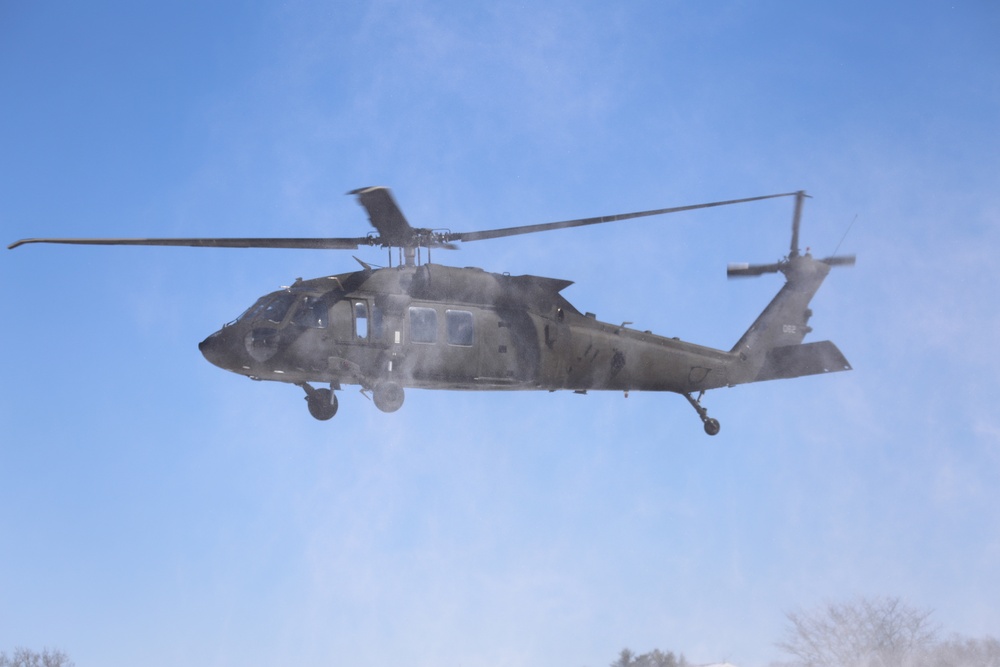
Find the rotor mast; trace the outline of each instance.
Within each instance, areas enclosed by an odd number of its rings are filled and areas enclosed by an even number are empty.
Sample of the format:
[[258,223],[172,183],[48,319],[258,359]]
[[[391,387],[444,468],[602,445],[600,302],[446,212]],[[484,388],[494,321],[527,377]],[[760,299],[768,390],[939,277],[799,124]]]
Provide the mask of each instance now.
[[414,266],[415,264],[416,246],[409,245],[402,248],[403,252],[403,266]]

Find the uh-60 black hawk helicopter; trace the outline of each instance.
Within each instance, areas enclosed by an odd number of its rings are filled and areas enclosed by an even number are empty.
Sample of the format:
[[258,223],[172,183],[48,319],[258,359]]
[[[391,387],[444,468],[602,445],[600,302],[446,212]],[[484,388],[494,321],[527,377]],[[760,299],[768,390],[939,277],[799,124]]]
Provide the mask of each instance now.
[[[455,232],[411,227],[387,187],[369,187],[353,191],[378,232],[356,238],[313,238],[25,239],[12,244],[45,243],[256,248],[349,249],[374,245],[389,249],[389,267],[377,269],[360,260],[359,271],[306,280],[262,297],[240,316],[201,342],[198,348],[213,365],[254,379],[291,383],[305,390],[309,412],[320,421],[332,418],[338,410],[336,391],[346,384],[360,385],[381,411],[394,412],[403,404],[405,388],[464,390],[564,390],[667,391],[683,395],[696,410],[709,436],[719,433],[720,423],[708,415],[700,400],[706,390],[754,382],[849,370],[850,365],[832,341],[803,343],[811,313],[807,306],[833,265],[853,265],[853,255],[815,259],[797,248],[804,191],[582,219],[472,232]],[[455,249],[455,244],[768,199],[795,196],[791,244],[788,256],[773,264],[728,266],[730,278],[783,272],[787,282],[731,350],[720,350],[596,320],[592,314],[580,312],[559,293],[572,281],[528,275],[517,276],[430,263],[431,249]],[[393,249],[400,255],[396,266],[392,266]]]

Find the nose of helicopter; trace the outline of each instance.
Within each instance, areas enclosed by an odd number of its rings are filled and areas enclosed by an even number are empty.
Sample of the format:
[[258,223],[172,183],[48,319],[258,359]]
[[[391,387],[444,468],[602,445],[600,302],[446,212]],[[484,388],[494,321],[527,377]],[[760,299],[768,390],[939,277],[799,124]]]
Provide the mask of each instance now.
[[221,331],[217,331],[198,344],[199,349],[205,358],[212,364],[224,369],[230,368],[230,362],[231,353],[228,349],[228,343],[227,336]]

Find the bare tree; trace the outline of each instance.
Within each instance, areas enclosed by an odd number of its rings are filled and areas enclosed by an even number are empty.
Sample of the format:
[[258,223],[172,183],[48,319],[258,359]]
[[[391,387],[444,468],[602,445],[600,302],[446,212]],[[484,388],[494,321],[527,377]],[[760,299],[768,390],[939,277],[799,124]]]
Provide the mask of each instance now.
[[19,647],[15,649],[9,658],[5,652],[0,652],[0,667],[75,667],[73,663],[65,653],[59,650],[43,649],[42,653]]
[[860,598],[844,603],[827,603],[813,610],[786,613],[789,622],[784,639],[776,645],[794,658],[793,664],[811,667],[902,667],[914,664],[926,655],[935,642],[937,630],[929,620],[931,612],[910,607],[898,597],[880,597],[876,598]]
[[1000,667],[1000,641],[992,637],[977,639],[959,636],[955,636],[934,646],[920,667]]
[[623,648],[621,651],[617,660],[611,663],[609,667],[632,667],[634,663],[633,659],[635,655],[629,648]]
[[658,649],[654,649],[647,653],[638,656],[628,648],[624,648],[620,653],[618,659],[610,664],[610,667],[687,667],[688,664],[683,654],[680,654],[679,658],[671,651],[664,653]]

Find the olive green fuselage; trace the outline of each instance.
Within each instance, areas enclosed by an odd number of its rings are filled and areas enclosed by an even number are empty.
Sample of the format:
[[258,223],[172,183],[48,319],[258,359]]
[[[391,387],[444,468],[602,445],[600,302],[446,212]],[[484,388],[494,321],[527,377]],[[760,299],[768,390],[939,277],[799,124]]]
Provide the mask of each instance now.
[[571,282],[532,276],[512,276],[473,269],[428,264],[356,272],[298,282],[293,287],[264,296],[247,312],[200,344],[204,355],[217,366],[257,379],[297,383],[357,384],[367,389],[387,380],[404,387],[469,390],[618,390],[690,392],[730,385],[729,370],[738,359],[735,354],[598,321],[593,315],[579,313],[559,292]]

